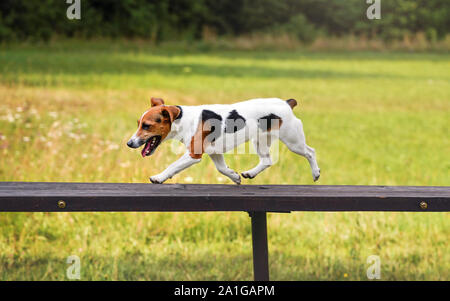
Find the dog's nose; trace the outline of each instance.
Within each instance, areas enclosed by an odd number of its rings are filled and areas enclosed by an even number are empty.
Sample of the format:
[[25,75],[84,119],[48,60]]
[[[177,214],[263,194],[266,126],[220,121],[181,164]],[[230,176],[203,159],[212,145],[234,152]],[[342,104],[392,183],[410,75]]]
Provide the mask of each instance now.
[[133,145],[133,141],[129,140],[127,143],[127,146],[131,148]]

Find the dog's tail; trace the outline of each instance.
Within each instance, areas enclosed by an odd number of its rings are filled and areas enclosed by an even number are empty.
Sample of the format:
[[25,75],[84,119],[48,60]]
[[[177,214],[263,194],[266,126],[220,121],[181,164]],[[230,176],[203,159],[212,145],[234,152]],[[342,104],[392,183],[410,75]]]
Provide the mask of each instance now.
[[296,105],[297,107],[297,101],[294,99],[289,99],[285,101],[287,102],[287,104],[291,107],[292,111]]

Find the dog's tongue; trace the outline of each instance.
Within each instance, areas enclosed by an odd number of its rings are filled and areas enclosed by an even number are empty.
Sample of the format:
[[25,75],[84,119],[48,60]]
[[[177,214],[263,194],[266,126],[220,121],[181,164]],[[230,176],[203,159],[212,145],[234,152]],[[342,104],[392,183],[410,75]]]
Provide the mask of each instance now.
[[142,157],[146,157],[146,155],[149,150],[151,146],[150,143],[146,143],[144,147],[141,152]]

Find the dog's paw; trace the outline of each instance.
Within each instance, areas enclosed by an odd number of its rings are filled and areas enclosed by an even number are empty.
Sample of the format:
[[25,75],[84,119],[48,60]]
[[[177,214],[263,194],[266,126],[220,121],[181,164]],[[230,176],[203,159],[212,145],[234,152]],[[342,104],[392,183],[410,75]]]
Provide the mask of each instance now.
[[256,176],[251,173],[247,171],[245,172],[243,172],[241,173],[242,177],[249,179],[252,179]]
[[313,173],[313,178],[315,183],[320,177],[320,169],[317,170],[317,171]]
[[230,177],[234,183],[235,182],[238,185],[242,184],[241,183],[241,178],[239,174],[235,172],[231,175],[230,176]]
[[156,184],[162,184],[166,179],[163,178],[159,176],[153,176],[149,178],[151,182],[151,183]]

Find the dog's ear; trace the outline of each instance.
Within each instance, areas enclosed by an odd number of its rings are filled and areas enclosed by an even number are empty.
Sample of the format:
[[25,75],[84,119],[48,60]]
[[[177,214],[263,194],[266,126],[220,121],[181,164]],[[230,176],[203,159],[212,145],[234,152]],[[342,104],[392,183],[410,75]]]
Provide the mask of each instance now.
[[137,125],[139,128],[140,120],[140,119],[137,119]]
[[164,105],[164,103],[163,99],[159,98],[152,97],[151,100],[151,104],[152,108],[154,106]]
[[179,108],[175,106],[164,106],[161,111],[162,116],[165,118],[169,118],[171,123],[178,117],[181,111],[180,108]]

